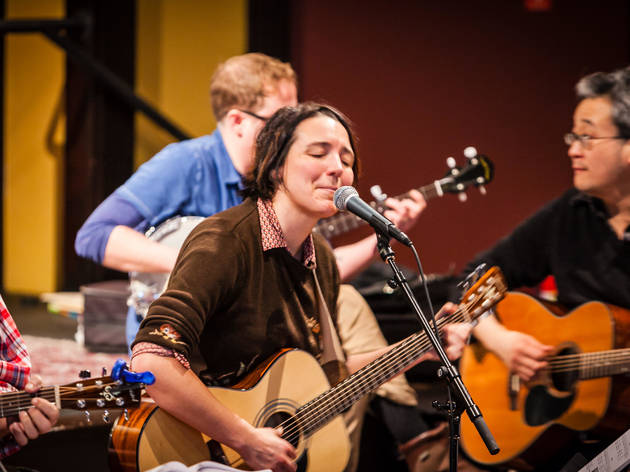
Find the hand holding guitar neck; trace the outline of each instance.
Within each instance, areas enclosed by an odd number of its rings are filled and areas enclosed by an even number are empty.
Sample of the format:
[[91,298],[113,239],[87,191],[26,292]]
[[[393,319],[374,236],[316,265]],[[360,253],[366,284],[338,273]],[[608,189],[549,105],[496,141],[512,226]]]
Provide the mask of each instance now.
[[[446,161],[449,169],[444,177],[424,186],[414,189],[420,192],[426,201],[438,197],[442,197],[447,194],[452,193],[459,195],[460,202],[466,200],[466,189],[472,185],[478,187],[483,195],[485,192],[485,185],[493,180],[494,172],[494,167],[492,163],[486,156],[476,154],[475,148],[469,147],[463,152],[467,158],[466,164],[462,167],[456,166],[454,158],[450,157]],[[321,220],[313,230],[329,239],[340,235],[359,227],[367,221],[350,213],[337,213],[331,217]],[[388,196],[382,192],[380,186],[376,185],[370,189],[375,201],[368,204],[377,212],[384,213],[387,209],[385,202]],[[409,192],[393,197],[400,200],[409,198]]]

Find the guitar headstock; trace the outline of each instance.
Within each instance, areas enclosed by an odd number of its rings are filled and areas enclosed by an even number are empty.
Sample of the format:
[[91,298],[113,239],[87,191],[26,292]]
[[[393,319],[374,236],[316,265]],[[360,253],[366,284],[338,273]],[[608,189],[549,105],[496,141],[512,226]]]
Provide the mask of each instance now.
[[80,410],[88,410],[125,408],[139,405],[144,384],[140,383],[135,384],[127,383],[113,379],[109,376],[91,379],[82,379],[76,382],[60,386],[59,388],[60,404],[61,408]]
[[475,321],[483,314],[498,303],[504,297],[507,290],[507,285],[504,276],[501,271],[497,266],[493,266],[486,272],[466,291],[462,297],[461,304],[465,307],[465,311],[470,321]]
[[110,408],[124,408],[139,405],[142,392],[145,386],[154,383],[155,378],[151,372],[136,373],[129,371],[125,362],[119,358],[113,366],[111,375],[93,379],[89,378],[83,379],[73,383],[64,385],[59,387],[59,397],[61,408],[88,410]]
[[485,194],[485,185],[493,180],[494,174],[494,168],[493,164],[487,156],[478,154],[475,148],[471,147],[467,147],[464,151],[467,161],[463,167],[456,166],[455,159],[450,156],[447,160],[447,164],[449,169],[445,177],[439,181],[442,191],[450,193],[457,193],[463,202],[466,198],[466,194],[464,193],[469,186],[473,185],[479,188],[481,192]]

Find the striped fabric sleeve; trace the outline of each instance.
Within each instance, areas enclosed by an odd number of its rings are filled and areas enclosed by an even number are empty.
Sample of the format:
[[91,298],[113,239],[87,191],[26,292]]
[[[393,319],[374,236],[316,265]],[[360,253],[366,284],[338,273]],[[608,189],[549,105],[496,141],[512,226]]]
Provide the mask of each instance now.
[[0,391],[11,391],[13,386],[15,389],[22,390],[28,381],[31,373],[31,364],[29,355],[21,335],[2,298],[0,296]]
[[138,354],[149,353],[164,357],[174,357],[181,365],[187,369],[190,369],[190,365],[188,359],[180,353],[162,346],[148,342],[140,342],[134,346],[132,350],[131,363]]
[[[0,295],[0,392],[8,392],[18,390],[22,390],[28,381],[31,373],[31,366],[30,359],[23,340],[19,331],[6,306]],[[9,434],[0,440],[0,459],[8,456],[18,451],[20,447],[14,439],[12,435]]]

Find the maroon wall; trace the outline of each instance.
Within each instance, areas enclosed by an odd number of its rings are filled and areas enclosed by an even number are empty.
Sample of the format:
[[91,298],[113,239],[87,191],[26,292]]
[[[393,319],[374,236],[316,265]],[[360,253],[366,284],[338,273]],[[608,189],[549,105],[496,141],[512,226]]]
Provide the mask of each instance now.
[[[369,198],[369,187],[377,183],[392,196],[432,181],[445,173],[445,157],[452,156],[463,162],[462,149],[471,144],[495,162],[496,177],[484,197],[472,188],[465,204],[452,195],[430,202],[418,225],[410,232],[427,272],[445,272],[452,268],[461,269],[468,259],[510,231],[521,220],[571,185],[571,175],[562,135],[571,129],[575,82],[586,73],[617,68],[629,63],[628,1],[554,1],[550,11],[533,13],[517,0],[364,1],[296,0],[293,5],[292,61],[300,74],[300,99],[326,100],[348,114],[355,124],[363,166],[359,190],[363,198]],[[407,265],[414,263],[408,251],[397,245],[397,258]]]

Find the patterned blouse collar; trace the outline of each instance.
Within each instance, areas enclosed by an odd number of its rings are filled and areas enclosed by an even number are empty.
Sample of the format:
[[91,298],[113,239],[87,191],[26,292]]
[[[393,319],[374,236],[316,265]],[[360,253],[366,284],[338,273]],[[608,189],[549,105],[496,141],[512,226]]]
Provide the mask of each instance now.
[[[271,200],[263,200],[259,198],[257,202],[261,231],[263,251],[279,248],[288,248],[287,242],[272,204]],[[302,253],[302,264],[307,268],[312,269],[316,267],[316,259],[312,234],[309,234],[308,238],[304,241]]]

